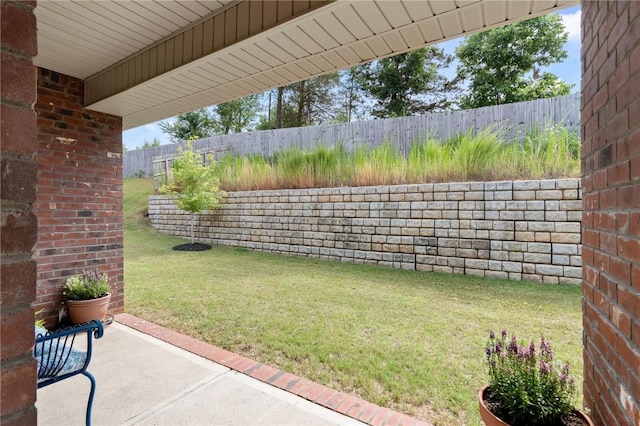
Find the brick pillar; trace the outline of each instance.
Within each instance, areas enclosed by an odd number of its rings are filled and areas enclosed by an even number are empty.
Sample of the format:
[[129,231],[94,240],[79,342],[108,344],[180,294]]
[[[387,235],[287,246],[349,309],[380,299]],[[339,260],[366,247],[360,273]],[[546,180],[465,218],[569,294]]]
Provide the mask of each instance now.
[[1,90],[0,193],[1,197],[0,240],[0,273],[1,277],[0,300],[0,423],[4,425],[36,425],[36,411],[34,405],[36,397],[36,375],[32,349],[34,342],[34,312],[30,304],[35,300],[36,277],[36,266],[31,254],[37,235],[37,221],[31,207],[36,197],[36,156],[37,152],[36,133],[36,116],[32,107],[36,97],[36,76],[32,58],[36,53],[36,21],[33,11],[36,1],[1,1]]
[[84,109],[84,81],[76,78],[39,68],[38,76],[36,112],[38,119],[38,192],[34,210],[38,218],[38,241],[35,248],[38,279],[36,309],[45,309],[44,317],[51,323],[56,323],[66,277],[87,270],[98,270],[110,276],[113,290],[109,309],[111,313],[124,312],[123,261],[122,158],[122,123],[119,117]]
[[640,1],[584,1],[582,8],[582,106],[581,118],[583,138],[582,157],[583,217],[583,306],[585,383],[584,399],[597,425],[640,425],[640,55]]

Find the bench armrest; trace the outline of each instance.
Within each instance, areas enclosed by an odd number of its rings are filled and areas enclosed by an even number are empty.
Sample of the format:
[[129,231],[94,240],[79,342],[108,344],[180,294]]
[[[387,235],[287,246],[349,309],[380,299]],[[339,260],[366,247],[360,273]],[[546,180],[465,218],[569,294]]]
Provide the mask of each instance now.
[[[38,388],[43,387],[74,375],[85,372],[91,358],[93,338],[101,338],[104,332],[101,322],[93,319],[91,322],[50,332],[36,326],[36,335],[34,353],[38,366]],[[80,341],[85,334],[86,338],[86,350],[81,350],[73,346],[78,336]]]

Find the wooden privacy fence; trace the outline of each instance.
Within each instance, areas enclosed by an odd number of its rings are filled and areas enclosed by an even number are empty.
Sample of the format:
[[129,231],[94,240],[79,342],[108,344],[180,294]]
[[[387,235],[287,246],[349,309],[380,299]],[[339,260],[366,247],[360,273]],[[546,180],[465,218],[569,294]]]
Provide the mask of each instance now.
[[[168,182],[168,176],[170,176],[174,158],[179,154],[175,152],[170,154],[154,157],[152,160],[152,174],[154,182],[154,189],[156,190]],[[210,150],[204,151],[200,150],[200,153],[202,164],[206,163],[208,154],[213,154],[214,158],[218,159],[229,151],[229,147],[227,146],[216,150]]]
[[[204,152],[216,152],[216,157],[223,152],[229,152],[241,155],[256,154],[267,156],[275,152],[291,147],[297,147],[308,151],[319,144],[330,147],[340,142],[349,149],[363,142],[373,147],[382,144],[385,140],[393,142],[396,150],[406,154],[415,140],[429,136],[439,140],[445,140],[454,135],[471,130],[475,132],[483,130],[491,126],[505,131],[505,135],[508,140],[524,136],[525,131],[535,126],[541,126],[563,123],[570,127],[578,127],[580,122],[580,102],[579,93],[565,96],[519,103],[479,108],[470,110],[450,111],[421,116],[351,122],[342,124],[324,125],[250,132],[227,135],[221,135],[198,140],[193,142],[194,149]],[[175,157],[177,148],[184,144],[170,144],[124,152],[124,177],[155,176],[153,161],[164,162],[165,169],[170,158]]]
[[170,172],[173,162],[173,160],[176,154],[170,154],[164,156],[154,157],[152,161],[152,165],[154,185],[154,189],[157,190],[161,186],[168,182],[168,176],[170,176]]

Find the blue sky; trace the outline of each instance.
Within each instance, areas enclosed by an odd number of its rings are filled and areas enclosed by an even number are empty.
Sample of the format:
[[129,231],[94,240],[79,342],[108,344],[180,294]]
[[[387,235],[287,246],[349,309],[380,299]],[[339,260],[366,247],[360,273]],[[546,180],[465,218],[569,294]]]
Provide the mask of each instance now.
[[[562,63],[552,65],[546,69],[565,81],[570,84],[574,84],[572,91],[576,92],[580,90],[580,36],[580,32],[581,10],[580,6],[569,8],[559,12],[563,17],[566,29],[570,35],[565,47],[568,53],[568,58]],[[156,138],[163,144],[170,143],[166,134],[163,133],[157,121],[156,122],[125,131],[123,134],[123,142],[127,149],[135,149],[143,145],[145,141],[151,142]],[[462,37],[439,44],[447,53],[453,54],[456,46],[461,42]],[[455,72],[455,62],[450,68],[450,72]]]

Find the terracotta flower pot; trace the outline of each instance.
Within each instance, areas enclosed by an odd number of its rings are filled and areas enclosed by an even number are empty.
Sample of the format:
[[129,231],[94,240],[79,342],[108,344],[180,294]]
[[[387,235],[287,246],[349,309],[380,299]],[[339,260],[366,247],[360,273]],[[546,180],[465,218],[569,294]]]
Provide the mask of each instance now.
[[66,301],[68,308],[70,319],[73,324],[78,324],[88,322],[96,318],[102,322],[105,318],[111,295],[110,293],[100,298],[88,300],[68,300]]
[[479,408],[481,419],[486,426],[510,426],[496,416],[489,410],[485,404],[484,399],[484,394],[488,387],[489,386],[485,386],[479,390],[478,394]]
[[[484,402],[484,394],[488,387],[489,386],[485,386],[479,390],[478,395],[479,407],[480,415],[482,420],[486,426],[510,426],[509,424],[503,421],[492,413],[486,406]],[[592,421],[587,415],[577,410],[574,412],[576,416],[580,418],[589,426],[594,426]]]

